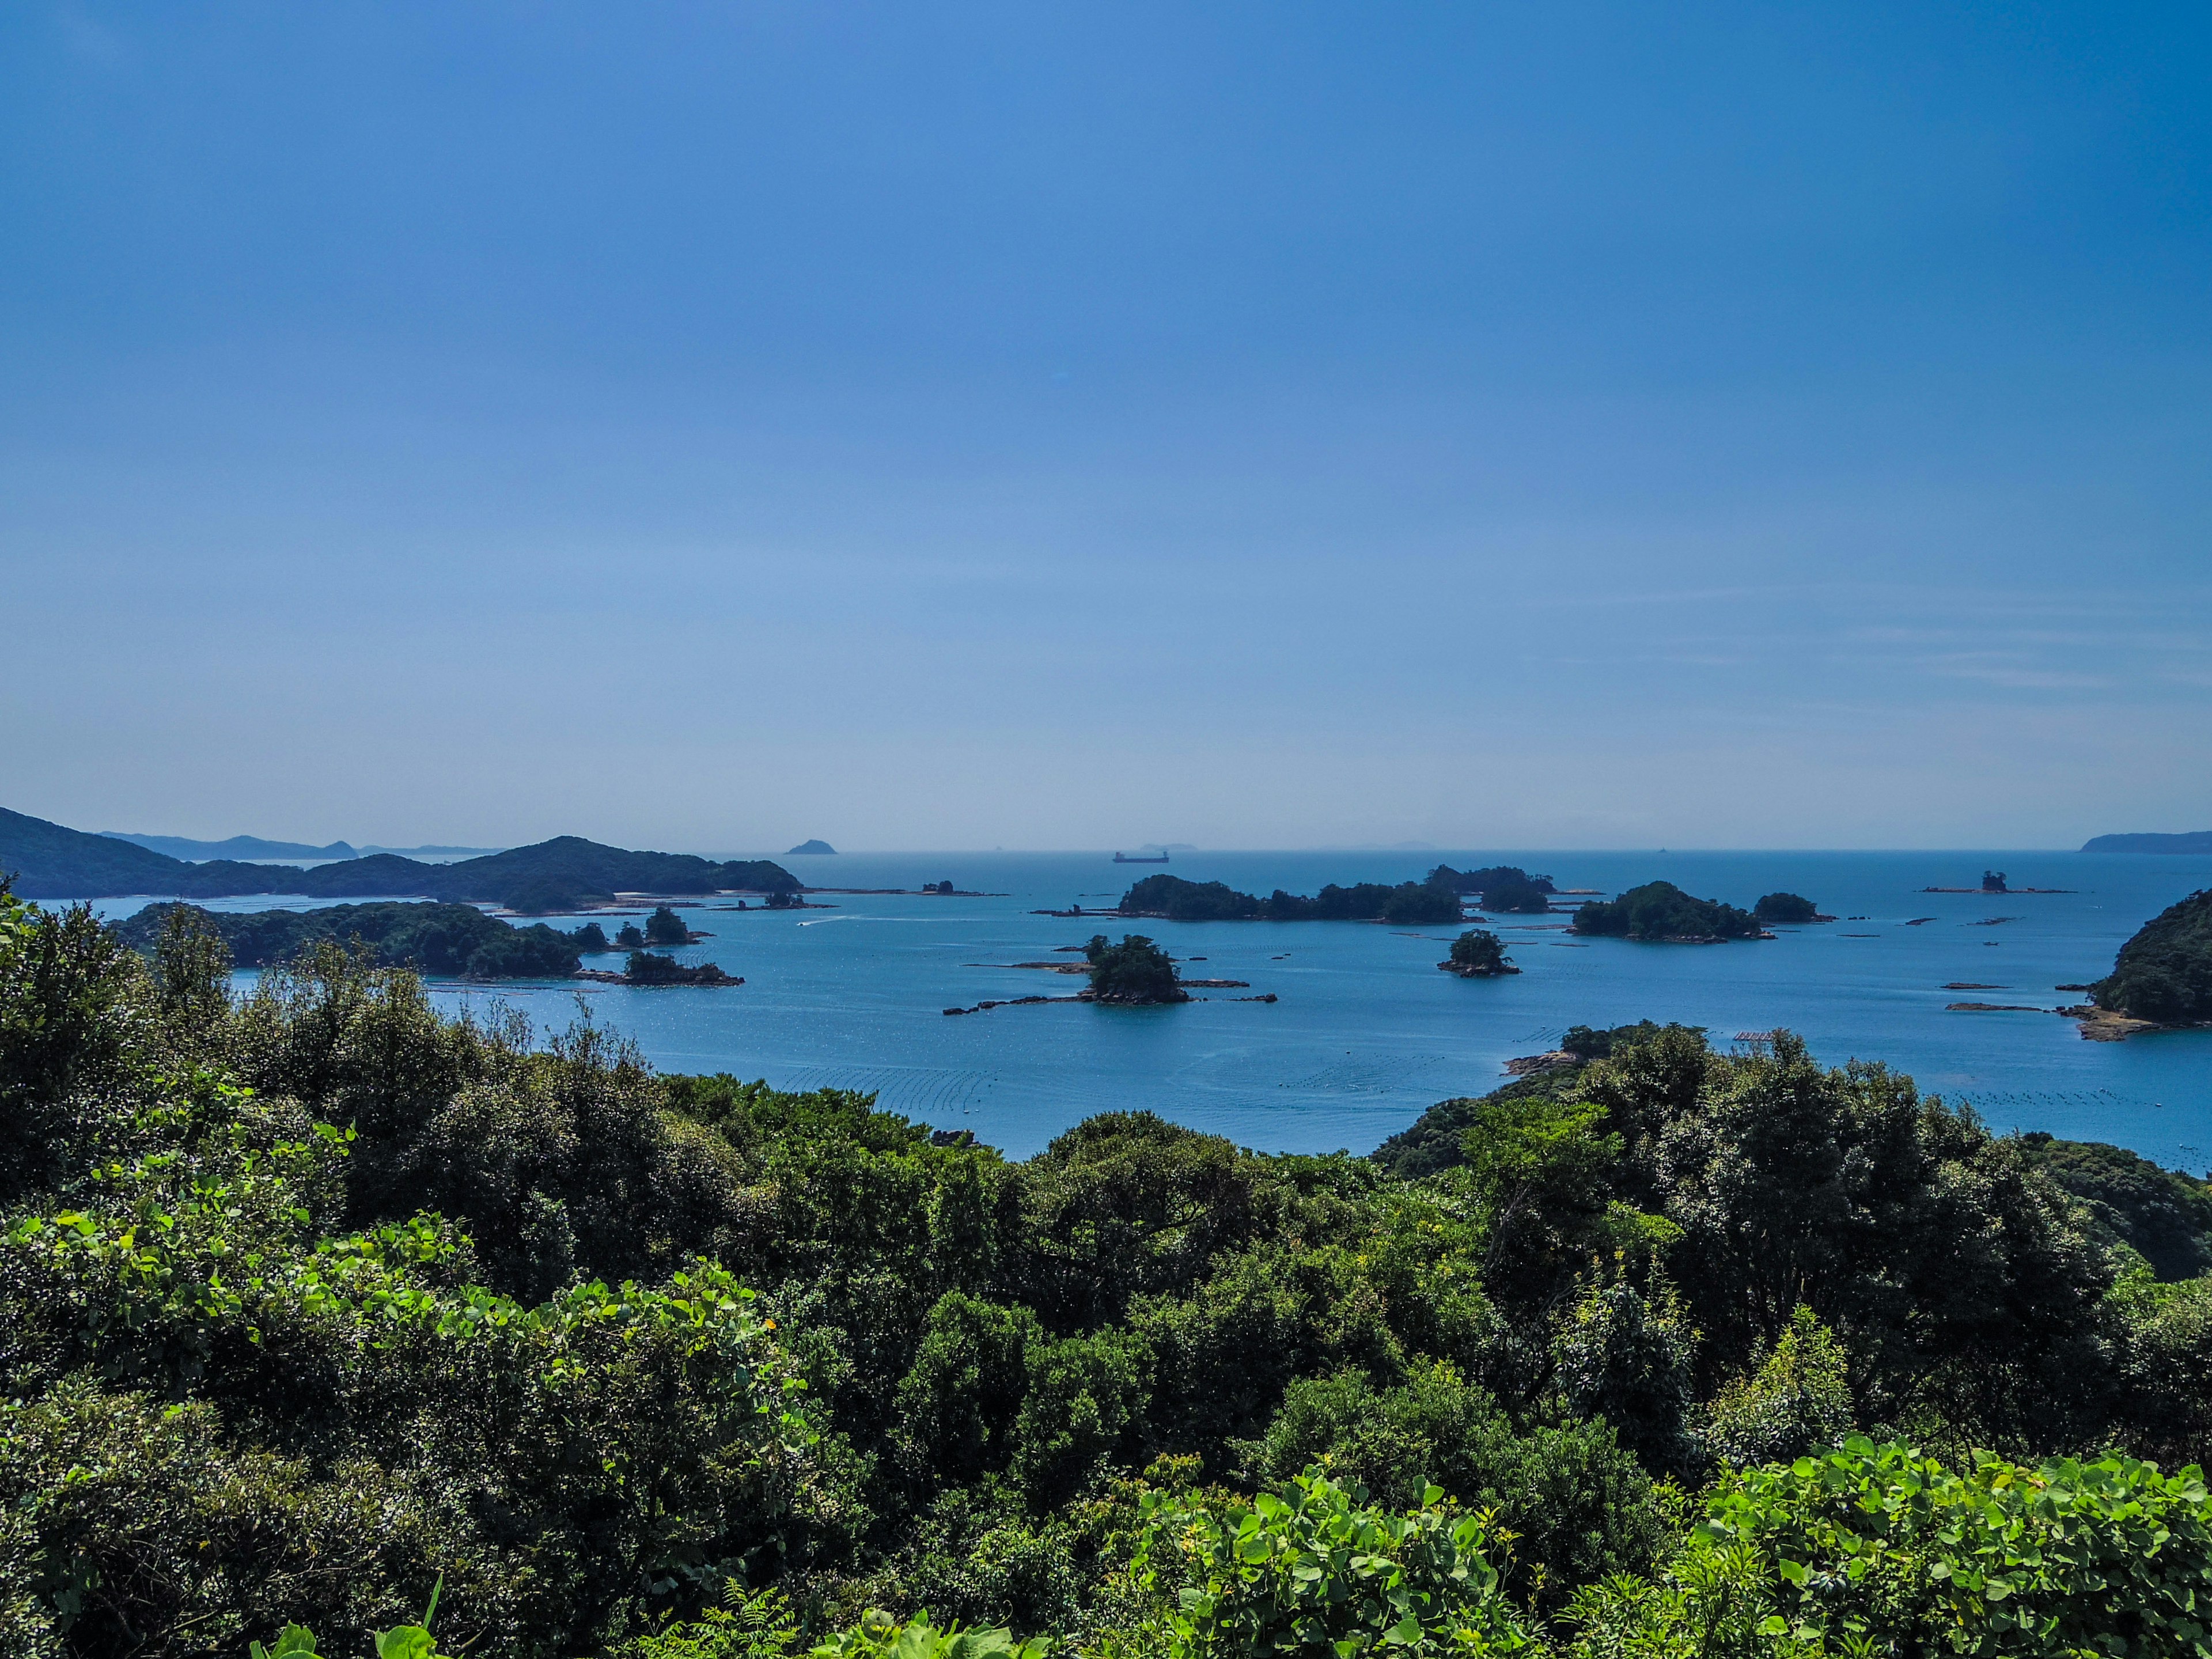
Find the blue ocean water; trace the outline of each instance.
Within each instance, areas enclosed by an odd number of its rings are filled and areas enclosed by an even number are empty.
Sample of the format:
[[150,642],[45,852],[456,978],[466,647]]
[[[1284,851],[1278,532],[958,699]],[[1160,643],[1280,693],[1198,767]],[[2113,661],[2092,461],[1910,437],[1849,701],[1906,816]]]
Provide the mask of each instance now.
[[[1802,1033],[1823,1061],[1882,1060],[1949,1101],[1971,1103],[1993,1127],[2116,1142],[2192,1172],[2212,1164],[2212,1030],[2090,1043],[2053,1012],[1947,1012],[1961,1000],[2054,1006],[2081,1000],[2054,988],[2100,976],[2124,939],[2169,902],[2212,883],[2212,858],[2036,853],[1177,853],[1173,873],[1259,891],[1417,878],[1435,864],[1518,863],[1569,887],[1613,892],[1656,877],[1746,907],[1769,890],[1798,891],[1841,919],[1761,941],[1697,947],[1571,939],[1563,915],[1497,920],[1520,975],[1468,982],[1437,970],[1455,930],[1347,923],[1114,923],[1031,915],[1043,907],[1108,906],[1150,867],[1112,865],[1107,854],[852,854],[783,860],[804,880],[827,887],[906,887],[946,878],[987,898],[823,893],[829,908],[793,913],[702,908],[684,914],[713,939],[675,953],[745,976],[737,989],[586,988],[581,1004],[666,1071],[732,1073],[789,1088],[834,1085],[875,1091],[884,1106],[1025,1156],[1085,1115],[1139,1108],[1267,1151],[1369,1150],[1437,1100],[1496,1087],[1505,1059],[1550,1048],[1568,1025],[1674,1020],[1707,1027],[1718,1042],[1784,1026]],[[1148,933],[1182,962],[1184,975],[1249,981],[1187,1006],[1139,1010],[1054,1003],[946,1018],[945,1006],[1081,988],[1079,979],[1002,965],[1044,959],[1099,931]],[[507,1004],[548,1028],[576,1017],[578,988],[566,982],[435,988],[447,1006]],[[1927,893],[1927,886],[1975,888],[1986,867],[2047,894]],[[101,902],[103,913],[128,914],[136,900]],[[1268,991],[1275,1004],[1231,1000]]]

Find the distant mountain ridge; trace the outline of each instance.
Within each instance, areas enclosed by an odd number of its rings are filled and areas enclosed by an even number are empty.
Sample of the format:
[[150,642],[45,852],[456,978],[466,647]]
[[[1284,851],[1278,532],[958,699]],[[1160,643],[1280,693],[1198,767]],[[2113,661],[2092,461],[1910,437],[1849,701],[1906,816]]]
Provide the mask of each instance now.
[[126,842],[184,861],[256,860],[348,860],[360,856],[360,851],[343,840],[320,847],[241,835],[215,842],[139,832],[102,831],[100,836]]
[[349,860],[385,853],[404,856],[483,856],[508,849],[497,847],[426,844],[414,847],[356,846],[341,840],[320,846],[240,835],[216,842],[143,832],[101,831],[102,836],[125,841],[175,859],[189,861],[277,860]]
[[2086,853],[2188,854],[2212,854],[2212,830],[2192,832],[2172,833],[2136,833],[2106,835],[2091,838],[2079,849]]
[[197,898],[270,894],[349,898],[417,897],[451,902],[492,902],[524,912],[561,912],[623,892],[698,896],[721,890],[798,892],[803,884],[771,860],[715,861],[692,855],[623,849],[569,836],[449,864],[428,864],[389,854],[370,854],[308,868],[230,860],[189,863],[114,836],[91,834],[0,808],[0,875],[14,874],[17,893],[27,898],[73,899],[143,895]]

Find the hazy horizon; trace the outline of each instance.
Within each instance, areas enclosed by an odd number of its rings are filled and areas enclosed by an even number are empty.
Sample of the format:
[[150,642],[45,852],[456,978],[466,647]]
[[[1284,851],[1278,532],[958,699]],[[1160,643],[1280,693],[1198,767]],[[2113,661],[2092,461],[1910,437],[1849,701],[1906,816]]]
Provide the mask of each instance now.
[[10,599],[0,693],[5,805],[77,827],[389,844],[525,842],[565,832],[626,846],[1225,846],[2070,848],[2097,834],[2212,824],[2212,24],[2200,10],[1577,4],[1532,9],[672,4],[146,9],[35,0],[0,18],[0,553]]

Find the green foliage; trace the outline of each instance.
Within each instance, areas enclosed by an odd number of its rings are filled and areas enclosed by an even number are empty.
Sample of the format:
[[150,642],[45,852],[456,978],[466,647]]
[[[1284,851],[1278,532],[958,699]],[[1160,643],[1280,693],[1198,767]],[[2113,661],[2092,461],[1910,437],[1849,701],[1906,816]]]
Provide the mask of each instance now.
[[2163,1024],[2178,1024],[2212,1022],[2212,888],[2179,900],[2143,926],[2118,951],[2112,973],[2092,987],[2092,1000],[2100,1006]]
[[2212,1270],[2212,1188],[2184,1172],[2166,1170],[2123,1148],[2105,1144],[2059,1140],[2040,1131],[2021,1135],[2018,1143],[2028,1163],[2048,1175],[2085,1207],[2089,1236],[2109,1248],[2124,1245],[2144,1256],[2161,1280],[2188,1279]]
[[683,919],[670,907],[663,905],[656,908],[648,918],[644,931],[644,937],[647,945],[659,946],[680,946],[690,943],[690,932]]
[[1457,1514],[1434,1486],[1424,1491],[1419,1508],[1395,1514],[1366,1506],[1365,1495],[1310,1470],[1247,1503],[1147,1494],[1133,1574],[1140,1589],[1173,1606],[1163,1612],[1158,1650],[1174,1659],[1234,1659],[1286,1652],[1333,1653],[1342,1659],[1382,1649],[1419,1655],[1514,1653],[1532,1642],[1506,1596],[1489,1554],[1504,1544],[1486,1514]]
[[1188,994],[1180,988],[1172,961],[1146,936],[1126,934],[1119,945],[1111,945],[1103,934],[1094,936],[1085,947],[1085,957],[1090,965],[1091,993],[1097,1001],[1127,1004],[1158,1004],[1188,1000]]
[[1048,1641],[1018,1641],[1005,1628],[961,1629],[955,1625],[939,1629],[926,1615],[903,1623],[880,1611],[872,1611],[858,1625],[811,1650],[812,1659],[1046,1659],[1053,1649]]
[[1263,1438],[1250,1448],[1247,1462],[1260,1481],[1279,1485],[1308,1466],[1319,1466],[1340,1481],[1365,1487],[1384,1508],[1419,1504],[1431,1480],[1463,1502],[1486,1506],[1516,1540],[1511,1559],[1499,1563],[1516,1595],[1535,1595],[1549,1607],[1575,1585],[1612,1573],[1649,1571],[1660,1553],[1666,1528],[1654,1483],[1604,1422],[1584,1419],[1519,1431],[1489,1393],[1464,1381],[1446,1364],[1417,1367],[1401,1386],[1380,1389],[1358,1371],[1293,1383]]
[[1754,920],[1764,925],[1804,925],[1814,923],[1822,919],[1816,905],[1810,900],[1793,893],[1776,892],[1762,896],[1756,902],[1752,912]]
[[1835,1444],[1850,1427],[1852,1404],[1844,1347],[1808,1309],[1801,1306],[1756,1373],[1724,1386],[1707,1405],[1706,1448],[1711,1456],[1729,1468],[1791,1461],[1810,1450]]
[[1721,902],[1693,898],[1669,882],[1656,881],[1626,890],[1611,902],[1589,901],[1577,911],[1571,929],[1581,934],[1620,937],[1644,941],[1714,942],[1759,937],[1761,924],[1744,910]]
[[2204,1482],[2195,1466],[2170,1475],[2130,1458],[2062,1459],[2029,1468],[1984,1454],[1970,1471],[1956,1472],[1908,1447],[1853,1438],[1827,1455],[1745,1472],[1723,1489],[1693,1538],[1692,1553],[1742,1545],[1756,1552],[1781,1581],[1775,1616],[1802,1639],[1823,1638],[1838,1646],[1863,1634],[1900,1650],[1996,1656],[2197,1653],[2212,1641],[2202,1604],[2212,1555]]
[[1439,966],[1465,976],[1490,976],[1514,971],[1497,935],[1486,930],[1471,930],[1462,933],[1452,945],[1448,960]]
[[719,1602],[702,1607],[696,1621],[668,1621],[654,1631],[615,1644],[608,1652],[608,1659],[786,1659],[798,1650],[801,1635],[787,1597],[777,1589],[749,1591],[738,1580],[726,1582]]

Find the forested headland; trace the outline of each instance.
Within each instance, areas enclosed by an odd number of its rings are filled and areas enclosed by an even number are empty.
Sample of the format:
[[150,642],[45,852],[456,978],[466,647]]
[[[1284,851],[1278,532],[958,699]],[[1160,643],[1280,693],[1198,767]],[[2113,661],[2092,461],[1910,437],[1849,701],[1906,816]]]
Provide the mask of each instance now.
[[2112,973],[2091,987],[2092,1000],[2100,1007],[2161,1024],[2176,1025],[2212,1023],[2212,889],[2185,896],[2150,921],[2119,949]]
[[436,1650],[540,1659],[1006,1654],[1014,1638],[946,1641],[949,1622],[1000,1627],[1086,1656],[2008,1654],[2193,1653],[2212,1546],[2198,1462],[2212,1434],[2212,1294],[2203,1188],[2112,1149],[1998,1136],[1875,1064],[1826,1069],[1787,1034],[1732,1054],[1680,1026],[1569,1031],[1571,1066],[1442,1107],[1374,1157],[1267,1157],[1138,1113],[1094,1117],[1025,1162],[875,1109],[868,1096],[655,1073],[588,1023],[539,1040],[518,1021],[441,1018],[414,977],[320,944],[233,1000],[222,940],[184,911],[143,958],[83,909],[47,914],[0,898],[0,1650],[26,1657],[237,1655],[295,1621],[344,1656],[437,1603]]
[[15,875],[15,890],[25,897],[75,899],[150,893],[199,898],[280,893],[316,897],[415,897],[451,902],[489,902],[533,915],[566,912],[624,893],[689,896],[731,890],[796,895],[803,884],[772,860],[714,861],[695,856],[617,848],[569,836],[447,864],[432,864],[385,853],[309,868],[232,861],[185,862],[114,837],[89,834],[0,808],[0,876]]
[[1162,872],[1138,880],[1116,906],[1120,914],[1184,921],[1381,921],[1403,926],[1445,925],[1460,921],[1462,908],[1455,892],[1426,883],[1328,884],[1310,898],[1279,889],[1265,898],[1237,891],[1218,881],[1199,883]]
[[577,970],[581,950],[607,950],[604,931],[592,923],[574,931],[557,930],[542,923],[518,928],[467,904],[385,902],[303,909],[220,914],[179,903],[152,904],[114,925],[118,936],[142,952],[152,953],[179,911],[187,913],[192,926],[220,938],[237,967],[266,968],[295,959],[313,942],[327,939],[343,946],[358,940],[376,966],[405,968],[429,975],[493,979],[567,976]]

